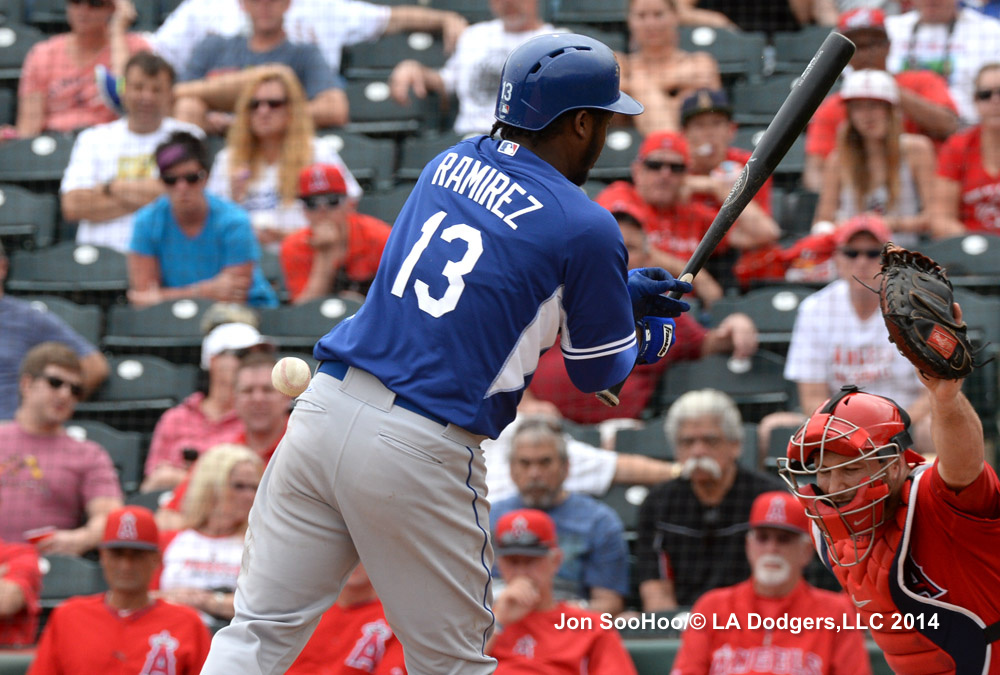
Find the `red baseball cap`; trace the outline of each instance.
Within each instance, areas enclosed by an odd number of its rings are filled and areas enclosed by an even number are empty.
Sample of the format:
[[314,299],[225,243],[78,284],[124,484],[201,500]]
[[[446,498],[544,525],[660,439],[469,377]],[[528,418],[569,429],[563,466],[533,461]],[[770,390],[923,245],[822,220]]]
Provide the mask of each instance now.
[[758,495],[752,505],[749,524],[751,528],[765,527],[785,530],[799,533],[808,534],[810,529],[809,520],[801,503],[791,494],[781,491],[771,491]]
[[881,245],[891,240],[891,232],[883,219],[875,213],[866,212],[855,216],[842,223],[835,232],[836,246],[842,246],[858,233],[863,232],[871,233]]
[[660,150],[672,151],[682,156],[686,163],[689,159],[688,145],[684,136],[680,132],[664,131],[651,133],[645,138],[640,146],[637,159],[641,161],[653,152]]
[[105,529],[100,548],[126,548],[159,551],[159,532],[152,512],[144,507],[132,505],[114,511],[108,516]]
[[883,11],[879,9],[860,8],[848,11],[840,15],[837,26],[838,32],[846,35],[847,33],[859,30],[876,30],[886,34],[885,23],[885,15]]
[[318,163],[306,167],[301,170],[299,176],[299,197],[305,197],[323,194],[336,194],[343,195],[347,194],[347,186],[342,173],[336,166]]
[[620,198],[615,198],[614,200],[602,204],[611,214],[623,213],[633,218],[641,227],[645,228],[648,215],[642,206],[633,202]]
[[502,516],[497,523],[494,540],[495,552],[497,556],[520,555],[541,557],[546,555],[557,546],[557,540],[554,522],[545,512],[534,509],[520,509],[508,513]]

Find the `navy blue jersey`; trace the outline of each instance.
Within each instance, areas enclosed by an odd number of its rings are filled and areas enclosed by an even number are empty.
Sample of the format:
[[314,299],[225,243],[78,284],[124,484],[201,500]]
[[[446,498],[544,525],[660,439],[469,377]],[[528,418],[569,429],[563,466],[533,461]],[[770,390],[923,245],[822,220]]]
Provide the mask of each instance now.
[[467,430],[494,438],[514,419],[516,406],[537,365],[540,354],[552,345],[561,328],[561,346],[572,382],[583,391],[598,391],[624,380],[633,365],[637,350],[631,305],[626,285],[626,251],[615,218],[549,164],[516,143],[481,137],[464,140],[429,162],[393,226],[375,279],[363,306],[352,319],[341,322],[317,343],[314,354],[318,360],[339,360],[370,372],[398,395]]

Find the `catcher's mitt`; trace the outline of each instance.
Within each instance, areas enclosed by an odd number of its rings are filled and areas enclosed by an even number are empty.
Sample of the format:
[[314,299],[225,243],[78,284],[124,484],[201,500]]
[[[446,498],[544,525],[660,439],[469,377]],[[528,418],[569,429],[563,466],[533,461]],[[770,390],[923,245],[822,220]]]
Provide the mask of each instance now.
[[953,288],[942,267],[926,256],[887,242],[881,252],[881,283],[879,291],[882,315],[889,332],[889,338],[906,358],[925,374],[940,379],[962,379],[971,373],[975,364],[973,349],[968,337],[966,324],[957,322],[953,313]]

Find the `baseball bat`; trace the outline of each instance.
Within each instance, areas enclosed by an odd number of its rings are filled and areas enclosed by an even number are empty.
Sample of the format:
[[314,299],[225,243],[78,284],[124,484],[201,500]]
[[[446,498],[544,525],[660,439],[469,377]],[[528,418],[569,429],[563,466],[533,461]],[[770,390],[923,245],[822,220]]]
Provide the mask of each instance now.
[[[824,99],[855,52],[855,44],[839,33],[831,32],[813,57],[766,129],[709,228],[685,266],[681,275],[697,275],[750,201],[757,193],[788,151]],[[598,392],[596,396],[605,404],[612,407],[619,405],[619,395],[624,384],[625,380],[609,389]],[[679,298],[681,293],[671,292],[670,297]]]

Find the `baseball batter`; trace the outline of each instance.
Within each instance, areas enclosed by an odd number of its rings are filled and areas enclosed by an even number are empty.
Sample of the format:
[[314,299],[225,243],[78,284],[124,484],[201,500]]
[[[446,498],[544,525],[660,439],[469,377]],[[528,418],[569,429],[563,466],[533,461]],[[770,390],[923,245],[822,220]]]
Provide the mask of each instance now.
[[315,345],[318,371],[295,407],[285,436],[265,474],[252,511],[232,624],[217,634],[203,673],[281,673],[295,658],[359,559],[365,566],[405,652],[407,672],[418,675],[492,674],[496,662],[483,651],[494,624],[489,573],[493,561],[481,440],[495,438],[510,421],[541,354],[561,332],[560,346],[575,386],[592,393],[622,381],[636,362],[652,362],[665,354],[671,341],[670,320],[688,306],[660,294],[691,289],[659,269],[626,271],[626,251],[614,218],[579,190],[602,149],[613,112],[636,116],[643,107],[619,90],[619,67],[610,48],[586,36],[564,34],[536,37],[512,52],[505,64],[497,102],[494,134],[467,139],[429,162],[396,221],[366,303],[354,317],[339,324]]
[[930,467],[910,447],[908,415],[894,401],[848,387],[819,407],[790,441],[787,458],[782,458],[781,474],[806,508],[820,555],[841,582],[894,672],[915,675],[945,674],[979,675],[1000,673],[1000,608],[995,600],[1000,578],[995,554],[1000,546],[1000,483],[992,467],[984,461],[983,430],[978,416],[961,391],[962,381],[922,377],[931,399],[931,428],[938,457]]

